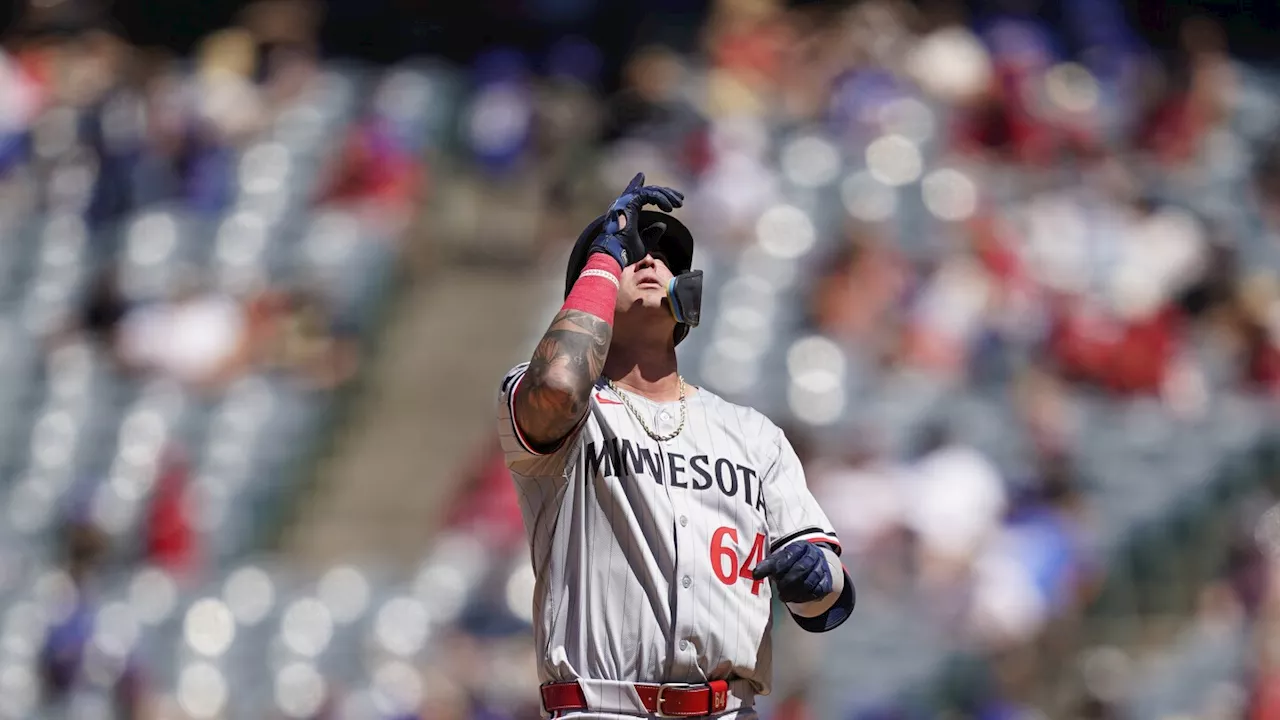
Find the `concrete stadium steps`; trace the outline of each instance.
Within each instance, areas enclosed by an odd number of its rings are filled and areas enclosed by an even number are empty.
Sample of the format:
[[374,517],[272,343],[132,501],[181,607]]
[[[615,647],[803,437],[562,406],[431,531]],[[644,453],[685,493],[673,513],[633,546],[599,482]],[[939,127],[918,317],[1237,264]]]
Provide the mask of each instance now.
[[492,432],[493,400],[502,374],[529,349],[530,327],[539,326],[547,319],[538,317],[559,294],[555,268],[502,270],[453,264],[410,290],[387,329],[376,367],[345,431],[321,468],[316,493],[304,500],[296,522],[285,534],[284,549],[307,566],[352,559],[370,559],[382,564],[409,567],[421,558],[457,490],[464,464],[472,460],[486,433]]

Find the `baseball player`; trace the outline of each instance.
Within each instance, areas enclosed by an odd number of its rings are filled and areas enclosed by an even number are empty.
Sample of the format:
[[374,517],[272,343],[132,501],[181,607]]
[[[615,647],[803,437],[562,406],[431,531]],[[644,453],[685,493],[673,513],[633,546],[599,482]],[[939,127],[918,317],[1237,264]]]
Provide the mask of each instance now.
[[[761,414],[688,384],[678,373],[675,347],[699,321],[702,273],[692,268],[693,239],[688,229],[667,213],[683,204],[681,192],[645,184],[642,173],[579,238],[569,262],[564,303],[528,362],[514,367],[502,382],[497,422],[507,464],[518,489],[536,577],[534,620],[544,712],[553,717],[620,720],[637,717],[706,717],[755,718],[754,696],[769,692],[771,599],[776,592],[800,627],[813,632],[830,631],[847,619],[854,606],[854,586],[839,560],[840,544],[827,518],[807,489],[801,464],[784,434]],[[664,213],[641,209],[652,203]]]

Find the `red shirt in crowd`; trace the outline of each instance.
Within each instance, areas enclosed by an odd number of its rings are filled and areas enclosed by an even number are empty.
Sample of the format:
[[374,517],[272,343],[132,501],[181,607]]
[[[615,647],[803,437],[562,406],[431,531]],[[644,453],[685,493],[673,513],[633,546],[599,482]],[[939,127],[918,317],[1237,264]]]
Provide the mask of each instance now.
[[1116,392],[1137,394],[1158,393],[1178,349],[1178,340],[1181,317],[1176,307],[1168,306],[1142,319],[1126,323],[1107,317],[1087,313],[1075,306],[1063,306],[1057,316],[1050,343],[1051,350],[1067,375],[1097,383]]
[[185,496],[188,488],[189,464],[179,451],[169,450],[162,459],[145,528],[146,538],[146,555],[151,563],[177,576],[187,576],[196,569],[196,533],[191,521]]

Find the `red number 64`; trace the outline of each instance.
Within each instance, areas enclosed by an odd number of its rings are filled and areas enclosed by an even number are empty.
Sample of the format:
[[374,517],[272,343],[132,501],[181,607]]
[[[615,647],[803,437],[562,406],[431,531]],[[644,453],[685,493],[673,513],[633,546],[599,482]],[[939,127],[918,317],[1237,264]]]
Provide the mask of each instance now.
[[751,593],[757,596],[763,580],[754,580],[751,573],[754,566],[764,558],[766,537],[762,534],[757,534],[748,554],[740,566],[737,552],[735,548],[738,541],[738,533],[735,528],[724,526],[716,529],[713,534],[710,547],[710,562],[716,576],[724,585],[734,585],[741,577],[752,581]]

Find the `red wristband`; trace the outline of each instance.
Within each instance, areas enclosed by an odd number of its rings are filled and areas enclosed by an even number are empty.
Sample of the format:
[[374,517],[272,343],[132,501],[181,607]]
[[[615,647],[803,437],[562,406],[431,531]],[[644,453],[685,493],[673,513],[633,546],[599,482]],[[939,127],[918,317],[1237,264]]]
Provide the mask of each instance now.
[[612,325],[622,269],[617,260],[604,253],[593,253],[589,258],[583,270],[580,274],[564,304],[562,310],[574,309],[589,313]]

